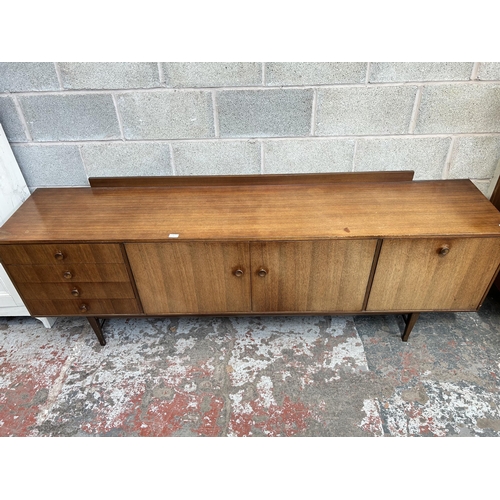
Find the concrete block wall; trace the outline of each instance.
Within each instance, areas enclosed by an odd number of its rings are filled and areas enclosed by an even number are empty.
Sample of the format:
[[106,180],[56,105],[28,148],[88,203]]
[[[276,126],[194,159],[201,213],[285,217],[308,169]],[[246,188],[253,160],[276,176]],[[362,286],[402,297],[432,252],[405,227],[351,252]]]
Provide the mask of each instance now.
[[231,62],[227,63],[11,63],[0,63],[0,119],[30,189],[46,186],[86,186],[90,176],[248,174],[413,169],[417,179],[470,178],[487,195],[500,159],[500,63],[491,62],[391,63],[386,62],[292,63]]

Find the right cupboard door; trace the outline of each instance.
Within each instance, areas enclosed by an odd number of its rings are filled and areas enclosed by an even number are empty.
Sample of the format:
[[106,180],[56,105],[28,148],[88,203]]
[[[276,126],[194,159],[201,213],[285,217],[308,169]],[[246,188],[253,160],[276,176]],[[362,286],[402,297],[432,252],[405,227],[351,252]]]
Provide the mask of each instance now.
[[340,240],[333,240],[256,242],[251,243],[252,300],[252,312],[351,312],[362,311],[365,296],[377,243],[375,239],[357,240]]
[[500,263],[500,240],[496,238],[466,238],[454,239],[439,238],[435,239],[384,239],[382,246],[367,306],[367,311],[397,311],[401,312],[443,310],[476,310]]

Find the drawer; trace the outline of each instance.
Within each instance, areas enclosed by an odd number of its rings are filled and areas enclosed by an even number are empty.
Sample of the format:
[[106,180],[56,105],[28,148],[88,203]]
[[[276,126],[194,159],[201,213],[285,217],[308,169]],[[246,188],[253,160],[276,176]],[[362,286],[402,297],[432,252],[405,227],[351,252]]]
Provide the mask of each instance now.
[[130,315],[140,314],[140,310],[136,300],[132,299],[107,299],[73,300],[26,300],[25,303],[31,315],[36,316],[71,315],[93,316],[102,314],[109,315],[119,314]]
[[126,266],[123,264],[72,264],[63,266],[57,265],[50,266],[44,265],[17,266],[9,264],[6,268],[16,284],[25,283],[83,282],[125,282],[129,281],[129,277]]
[[70,299],[79,300],[88,299],[135,299],[134,291],[130,282],[117,282],[103,283],[77,282],[75,283],[18,283],[18,289],[22,296],[26,300],[37,300]]
[[0,245],[0,258],[4,264],[44,264],[48,265],[53,264],[82,263],[123,263],[123,256],[119,244],[27,244],[25,245]]

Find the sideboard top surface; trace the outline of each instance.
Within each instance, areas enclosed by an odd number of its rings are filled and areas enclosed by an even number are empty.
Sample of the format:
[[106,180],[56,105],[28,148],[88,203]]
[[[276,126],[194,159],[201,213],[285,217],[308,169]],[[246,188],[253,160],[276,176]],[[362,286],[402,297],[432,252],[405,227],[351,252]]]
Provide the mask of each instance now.
[[29,243],[87,241],[163,241],[176,234],[179,240],[272,240],[338,238],[451,236],[500,236],[500,213],[469,180],[448,180],[444,181],[383,182],[361,182],[330,184],[174,187],[46,188],[38,189],[0,229],[0,243]]

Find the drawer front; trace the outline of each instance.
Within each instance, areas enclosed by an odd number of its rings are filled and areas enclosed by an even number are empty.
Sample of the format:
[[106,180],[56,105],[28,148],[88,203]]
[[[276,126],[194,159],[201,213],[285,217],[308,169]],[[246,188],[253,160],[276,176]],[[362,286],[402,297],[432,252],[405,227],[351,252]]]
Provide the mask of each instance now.
[[84,300],[85,299],[134,299],[135,297],[133,288],[130,282],[100,283],[77,282],[75,283],[18,283],[18,289],[25,300],[41,300],[64,299]]
[[141,314],[142,310],[136,298],[135,292],[121,248],[120,244],[27,244],[25,245],[0,245],[0,257],[31,314],[41,316],[68,315],[112,315],[116,314],[131,315]]
[[51,266],[45,265],[29,265],[22,266],[10,265],[6,266],[9,273],[18,286],[21,283],[43,283],[66,282],[128,282],[129,278],[126,266],[123,264],[70,264],[65,266],[55,265]]
[[37,264],[41,264],[50,265],[54,264],[83,263],[123,263],[123,256],[119,244],[28,244],[26,245],[0,245],[0,259],[6,264],[22,265]]
[[129,315],[140,314],[140,310],[136,300],[132,299],[92,299],[88,300],[27,300],[26,305],[31,315],[36,316],[67,315],[75,315],[90,316],[103,314],[108,315],[120,314]]

